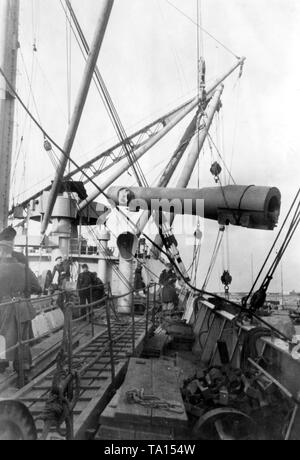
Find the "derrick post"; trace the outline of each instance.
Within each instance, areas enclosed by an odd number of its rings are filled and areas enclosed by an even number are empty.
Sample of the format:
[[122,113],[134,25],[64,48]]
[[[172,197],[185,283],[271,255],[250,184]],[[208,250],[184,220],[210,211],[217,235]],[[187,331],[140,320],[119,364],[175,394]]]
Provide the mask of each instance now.
[[60,185],[68,162],[82,114],[87,97],[96,64],[104,37],[111,11],[113,6],[114,0],[102,0],[102,6],[98,21],[96,30],[88,59],[86,65],[80,89],[79,90],[74,110],[67,133],[63,147],[58,170],[51,188],[41,228],[41,233],[45,234],[55,203],[59,190]]
[[[15,97],[2,75],[0,75],[0,171],[0,230],[7,226],[9,207],[10,186],[13,139]],[[0,5],[0,66],[14,91],[16,84],[17,52],[19,47],[18,36],[18,25],[20,6],[19,0],[1,0]]]

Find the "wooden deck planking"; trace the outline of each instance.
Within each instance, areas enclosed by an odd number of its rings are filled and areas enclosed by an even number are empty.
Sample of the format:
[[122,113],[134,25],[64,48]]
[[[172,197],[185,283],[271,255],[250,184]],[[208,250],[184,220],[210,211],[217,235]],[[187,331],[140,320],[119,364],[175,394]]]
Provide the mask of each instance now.
[[[108,347],[104,355],[85,372],[81,378],[81,382],[84,388],[74,409],[74,431],[75,439],[84,439],[86,435],[86,431],[93,423],[97,424],[100,413],[105,407],[109,401],[113,386],[111,379],[111,360],[109,355],[107,331],[103,331],[98,335],[85,344],[74,351],[74,360],[83,359],[84,363],[101,351],[101,348]],[[53,366],[27,385],[15,395],[15,399],[19,399],[25,403],[32,413],[34,417],[38,417],[43,413],[48,394],[51,388],[51,383],[56,366]],[[131,331],[127,331],[124,336],[126,340],[124,347],[120,346],[114,347],[114,354],[116,383],[124,374],[128,359],[126,358],[132,349],[131,339],[132,341]],[[139,350],[145,337],[145,328],[144,324],[136,324],[136,346]],[[128,327],[128,324],[118,324],[113,327],[115,338]],[[86,351],[88,346],[88,354]]]
[[146,421],[151,418],[151,409],[141,405],[128,403],[126,393],[134,389],[144,389],[145,394],[151,394],[152,387],[151,386],[151,363],[149,360],[132,358],[129,363],[125,381],[121,387],[119,401],[115,414],[117,420],[124,421],[137,422],[137,423]]

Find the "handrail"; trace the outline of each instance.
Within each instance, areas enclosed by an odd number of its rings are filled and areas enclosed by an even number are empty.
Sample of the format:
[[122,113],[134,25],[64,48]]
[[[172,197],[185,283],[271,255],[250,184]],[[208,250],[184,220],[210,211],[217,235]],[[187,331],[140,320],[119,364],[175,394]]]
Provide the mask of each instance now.
[[[0,303],[0,308],[4,306],[12,305],[20,301],[29,301],[33,303],[37,303],[42,300],[52,299],[62,294],[67,293],[65,294],[77,293],[98,287],[100,285],[90,285],[80,289],[68,289],[58,290],[54,293],[50,295],[44,296],[40,296],[36,298],[27,298],[19,297],[15,300]],[[118,299],[140,291],[158,285],[158,283],[150,283],[147,287],[143,288],[139,288],[133,289],[124,294],[120,295],[112,295],[112,299]],[[103,284],[104,289],[109,286],[109,283]]]
[[[0,359],[8,353],[15,350],[19,350],[19,358],[22,359],[24,346],[29,345],[50,335],[66,328],[66,319],[69,323],[69,327],[86,318],[91,318],[92,334],[94,336],[94,322],[94,308],[98,306],[103,307],[98,310],[96,318],[103,315],[104,310],[106,309],[108,315],[110,315],[110,310],[113,310],[112,305],[114,300],[125,296],[115,296],[108,293],[103,298],[91,303],[87,304],[76,305],[65,299],[65,305],[61,309],[64,314],[64,324],[60,326],[51,329],[40,336],[25,340],[22,340],[20,334],[20,327],[21,321],[17,310],[16,318],[18,334],[18,340],[16,344],[0,353]],[[114,367],[113,346],[116,341],[123,336],[126,332],[132,328],[133,332],[132,337],[132,353],[135,354],[135,323],[140,321],[145,318],[135,319],[134,312],[131,316],[131,321],[127,328],[120,334],[116,337],[112,337],[110,320],[108,320],[106,325],[109,331],[109,344],[103,349],[101,353],[104,353],[107,349],[111,348],[111,361],[112,381],[114,381]],[[151,314],[155,309],[155,304],[150,310],[149,305],[149,298],[150,288],[157,285],[157,283],[152,283],[145,288],[147,290],[146,303],[146,337],[148,334],[148,324]],[[31,299],[25,298],[11,300],[12,301],[0,304],[0,309],[9,306],[15,306],[23,302],[31,302]],[[86,313],[78,318],[74,319],[73,320],[72,315],[66,315],[66,308],[70,308],[71,312],[74,311],[85,308],[87,309]],[[23,363],[20,361],[19,372],[19,380],[23,385],[24,381],[24,372]],[[84,325],[74,329],[72,327],[72,336],[87,326]],[[142,289],[133,289],[128,294],[140,291]],[[154,294],[154,303],[156,303],[156,297]],[[97,359],[101,355],[97,354]]]
[[[55,299],[60,295],[66,293],[64,294],[78,293],[84,290],[90,289],[100,286],[98,285],[90,285],[90,286],[80,289],[71,289],[73,290],[66,289],[62,290],[58,290],[54,293],[50,295],[45,296],[41,296],[34,298],[17,297],[16,300],[12,300],[5,302],[0,302],[0,308],[6,306],[15,304],[16,302],[23,301],[29,301],[33,303],[37,303],[41,301],[42,300]],[[109,283],[105,283],[107,284],[103,284],[105,291],[105,287],[107,287]]]

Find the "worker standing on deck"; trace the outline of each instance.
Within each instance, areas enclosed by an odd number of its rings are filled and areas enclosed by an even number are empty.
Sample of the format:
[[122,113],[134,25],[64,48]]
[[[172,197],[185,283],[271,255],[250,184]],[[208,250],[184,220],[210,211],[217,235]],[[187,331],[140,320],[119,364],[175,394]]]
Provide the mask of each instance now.
[[145,283],[143,279],[142,272],[142,265],[140,264],[139,263],[135,271],[134,280],[134,289],[136,290],[136,294],[142,296],[145,294],[145,287],[146,287]]
[[173,269],[172,264],[167,264],[167,269],[164,269],[160,276],[159,281],[162,287],[161,292],[161,296],[163,317],[170,317],[172,312],[178,307],[179,300],[175,285],[177,279],[175,273]]
[[[42,290],[34,273],[25,265],[17,261],[13,256],[13,240],[16,233],[10,226],[0,233],[0,303],[5,304],[0,309],[0,335],[4,337],[6,342],[6,350],[14,346],[18,343],[18,334],[17,321],[20,320],[20,334],[23,341],[33,338],[31,321],[35,316],[35,312],[29,300],[24,298],[26,294],[41,294]],[[23,346],[23,367],[25,374],[25,381],[27,381],[32,362],[30,347],[29,343]],[[17,373],[20,369],[18,357],[18,348],[5,353],[7,361],[13,361],[13,367]],[[16,300],[18,300],[14,303],[10,303]]]
[[177,292],[174,281],[173,282],[171,277],[164,286],[163,286],[161,294],[163,316],[166,317],[170,317],[173,311],[174,312],[178,306],[179,300]]
[[62,255],[55,258],[55,265],[52,274],[52,284],[53,288],[57,287],[58,290],[62,290],[65,288],[65,284],[70,278],[70,266],[67,260],[63,261]]
[[159,283],[162,287],[166,285],[171,283],[175,283],[177,279],[171,263],[169,263],[166,265],[166,269],[163,270],[160,275],[159,279]]
[[[87,264],[83,264],[82,267],[83,271],[79,274],[77,282],[77,288],[80,299],[80,304],[83,305],[91,303],[92,299],[91,298],[91,293],[92,289],[91,288],[93,284],[93,275],[89,270],[89,268]],[[80,313],[85,314],[85,310]]]
[[98,277],[96,272],[93,272],[92,275],[92,302],[95,302],[101,300],[104,296],[105,294],[104,285],[101,279]]

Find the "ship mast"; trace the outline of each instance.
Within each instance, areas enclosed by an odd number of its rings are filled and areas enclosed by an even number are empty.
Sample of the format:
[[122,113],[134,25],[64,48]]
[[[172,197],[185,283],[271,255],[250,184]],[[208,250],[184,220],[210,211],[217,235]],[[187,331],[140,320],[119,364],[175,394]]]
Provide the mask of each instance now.
[[64,154],[61,155],[60,162],[50,192],[41,227],[41,234],[44,235],[47,229],[56,200],[61,182],[71,153],[72,148],[85,104],[97,61],[108,23],[111,12],[114,2],[114,0],[102,0],[100,13],[93,41],[91,45],[90,52],[86,64],[82,80],[75,103],[73,113],[63,147]]
[[[11,92],[2,76],[0,76],[0,172],[0,230],[7,226],[9,205],[10,184],[12,151],[13,143],[13,132],[15,97]],[[0,66],[14,89],[16,85],[17,56],[18,46],[18,26],[20,6],[19,0],[1,0],[0,5]]]

